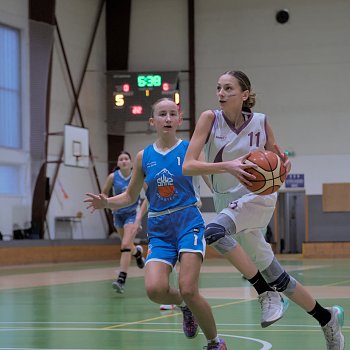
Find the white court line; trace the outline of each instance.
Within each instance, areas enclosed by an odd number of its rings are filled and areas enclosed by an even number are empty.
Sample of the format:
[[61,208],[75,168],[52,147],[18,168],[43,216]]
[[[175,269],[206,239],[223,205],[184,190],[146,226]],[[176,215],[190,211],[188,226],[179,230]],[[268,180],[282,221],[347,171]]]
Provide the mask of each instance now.
[[[32,322],[24,321],[20,322],[16,321],[0,321],[0,331],[5,330],[21,330],[25,329],[32,330],[40,329],[47,330],[54,329],[69,330],[73,329],[76,330],[100,330],[95,328],[56,328],[58,327],[51,328],[47,327],[43,328],[33,327],[23,327],[19,328],[9,327],[6,328],[2,325],[31,325],[35,324],[42,325],[61,325],[59,324],[68,325],[74,325],[78,324],[83,325],[122,325],[129,323],[127,322],[115,321],[107,322],[66,322],[62,321],[52,322]],[[274,324],[273,327],[280,328],[296,327],[309,328],[320,328],[320,326],[316,324],[315,325],[299,324]],[[261,328],[260,323],[251,323],[247,324],[237,323],[217,323],[217,326],[238,326],[247,327],[256,326]],[[181,325],[182,327],[182,322],[146,322],[144,323],[140,323],[140,325],[157,325],[155,326],[164,325]],[[350,329],[350,326],[343,325],[342,329]],[[101,330],[106,330],[105,328]]]
[[[234,338],[246,340],[251,341],[258,343],[262,345],[263,346],[257,350],[268,350],[272,348],[272,344],[260,339],[248,337],[231,335],[223,334],[222,333],[218,335],[227,338]],[[157,330],[137,330],[117,329],[112,329],[114,330],[109,330],[107,331],[140,332],[165,333],[172,333],[179,334],[183,335],[183,332],[179,331],[169,331],[163,330],[165,331]],[[8,348],[0,348],[0,350],[97,350],[95,349],[78,349],[74,348],[70,349],[65,348],[65,349],[40,348],[10,348],[6,347]],[[117,350],[115,349],[105,349],[108,350]],[[202,335],[204,334],[202,333],[198,333]],[[69,330],[73,330],[71,329],[66,329]],[[106,331],[105,329],[102,330]]]

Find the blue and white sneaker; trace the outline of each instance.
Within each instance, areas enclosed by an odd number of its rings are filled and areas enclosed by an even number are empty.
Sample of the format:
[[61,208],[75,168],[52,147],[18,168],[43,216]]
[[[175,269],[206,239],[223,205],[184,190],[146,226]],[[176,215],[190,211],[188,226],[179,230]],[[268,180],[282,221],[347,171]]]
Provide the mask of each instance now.
[[344,337],[341,331],[341,327],[343,326],[344,322],[344,309],[340,306],[337,305],[326,309],[331,313],[331,320],[326,325],[322,327],[326,341],[327,346],[327,350],[342,350],[345,348],[345,344]]
[[277,321],[282,318],[287,309],[289,305],[288,299],[284,300],[278,292],[274,291],[266,291],[258,296],[258,299],[261,305],[261,328],[265,328],[269,326]]

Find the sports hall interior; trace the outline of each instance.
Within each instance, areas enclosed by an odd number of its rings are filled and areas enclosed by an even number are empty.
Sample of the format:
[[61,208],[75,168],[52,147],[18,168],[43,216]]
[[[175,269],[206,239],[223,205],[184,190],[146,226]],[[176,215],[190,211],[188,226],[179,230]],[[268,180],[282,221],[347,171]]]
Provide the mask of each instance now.
[[[347,345],[350,340],[350,323],[347,315],[350,309],[350,192],[348,131],[350,127],[347,105],[350,87],[350,47],[348,43],[350,3],[342,0],[284,0],[249,1],[210,0],[0,0],[0,46],[5,53],[0,60],[0,264],[0,349],[199,349],[206,343],[203,335],[188,341],[182,334],[180,313],[176,310],[163,312],[147,298],[143,283],[143,271],[132,265],[125,295],[117,295],[111,287],[120,254],[120,241],[108,211],[90,213],[83,202],[86,192],[99,193],[108,173],[115,167],[118,151],[127,150],[132,156],[156,139],[147,117],[114,108],[117,102],[115,76],[122,81],[138,74],[171,78],[170,88],[178,92],[185,119],[178,136],[190,139],[200,112],[217,107],[216,86],[218,77],[227,70],[243,70],[250,78],[258,99],[254,110],[268,115],[280,148],[289,154],[292,164],[291,176],[281,188],[275,212],[270,224],[271,234],[269,241],[286,270],[307,287],[322,305],[342,305],[345,311],[344,337]],[[325,348],[323,335],[317,324],[292,302],[283,320],[266,329],[260,329],[259,308],[255,293],[243,277],[213,250],[208,247],[201,274],[200,289],[212,306],[218,329],[230,349],[290,349],[298,347],[315,350]],[[207,222],[215,216],[211,193],[202,181],[201,196],[203,216]],[[135,241],[147,250],[147,219]],[[142,107],[147,109],[154,101],[152,95],[140,99]],[[70,142],[76,137],[81,138],[83,148],[75,149]],[[126,95],[125,102],[129,108],[139,100]],[[6,65],[16,70],[16,75],[8,78]],[[7,104],[9,91],[15,104]]]

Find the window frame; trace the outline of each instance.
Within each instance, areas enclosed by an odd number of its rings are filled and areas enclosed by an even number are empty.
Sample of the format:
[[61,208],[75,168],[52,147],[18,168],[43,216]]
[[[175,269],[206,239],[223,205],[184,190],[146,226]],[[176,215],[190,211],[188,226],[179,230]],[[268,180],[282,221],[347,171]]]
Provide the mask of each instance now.
[[25,198],[30,201],[32,191],[30,178],[31,170],[30,143],[30,107],[29,84],[29,28],[28,19],[21,17],[15,17],[7,16],[4,18],[0,10],[0,25],[14,30],[18,32],[18,40],[19,68],[18,88],[19,104],[19,126],[20,130],[18,148],[0,146],[0,165],[12,167],[17,173],[18,187],[7,193],[0,193],[0,198],[4,197],[9,198],[14,197]]

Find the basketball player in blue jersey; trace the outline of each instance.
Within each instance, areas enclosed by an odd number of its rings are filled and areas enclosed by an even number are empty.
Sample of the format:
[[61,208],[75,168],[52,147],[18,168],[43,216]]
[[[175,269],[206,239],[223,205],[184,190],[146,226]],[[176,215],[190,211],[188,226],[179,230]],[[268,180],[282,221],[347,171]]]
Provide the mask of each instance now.
[[[154,143],[138,153],[135,161],[130,183],[126,191],[116,196],[107,198],[103,195],[87,194],[88,198],[84,200],[92,212],[97,209],[109,208],[116,210],[129,205],[137,199],[145,181],[147,187],[146,196],[149,204],[148,211],[148,232],[149,244],[145,270],[145,285],[148,296],[153,301],[159,304],[178,305],[183,313],[183,329],[186,337],[193,338],[198,334],[198,323],[208,341],[207,350],[227,350],[224,340],[218,337],[216,326],[210,306],[204,298],[200,295],[198,285],[200,269],[204,256],[206,243],[203,238],[204,222],[196,204],[197,200],[194,189],[193,178],[182,174],[182,164],[189,142],[177,139],[176,131],[183,121],[177,105],[171,99],[162,99],[154,103],[150,123],[157,131],[157,139]],[[179,259],[179,289],[169,286],[169,275]]]
[[[132,255],[136,260],[137,266],[142,269],[144,267],[143,248],[139,245],[135,246],[133,242],[136,235],[141,224],[142,217],[146,210],[143,206],[140,210],[138,214],[136,213],[141,199],[137,197],[136,201],[130,205],[130,206],[113,211],[114,225],[121,238],[121,244],[120,271],[116,280],[111,284],[117,293],[124,293],[124,288],[126,281],[128,269]],[[124,192],[127,188],[131,178],[132,168],[132,164],[131,155],[125,151],[121,151],[117,159],[117,168],[110,174],[109,174],[102,189],[102,193],[106,196],[108,196],[112,188],[114,196]]]
[[[228,71],[219,77],[217,88],[217,96],[221,108],[217,110],[208,110],[202,113],[197,124],[187,152],[183,167],[184,175],[211,175],[214,197],[215,210],[218,214],[212,222],[207,225],[204,235],[207,243],[212,246],[234,264],[234,252],[238,241],[254,262],[266,280],[274,290],[283,293],[307,312],[319,322],[324,333],[328,350],[344,350],[344,339],[341,330],[344,320],[344,312],[341,306],[335,306],[328,308],[323,308],[300,283],[287,273],[276,259],[270,245],[266,242],[262,233],[270,221],[273,214],[277,198],[277,193],[262,196],[256,195],[248,190],[252,176],[244,170],[248,167],[244,163],[251,151],[257,149],[273,151],[280,156],[289,173],[291,165],[286,154],[282,154],[278,147],[271,127],[264,114],[254,113],[250,110],[255,104],[255,94],[251,89],[251,84],[247,76],[242,71]],[[267,291],[268,298],[259,296],[263,310],[269,301],[279,297]],[[205,152],[206,162],[199,159],[203,147]]]

